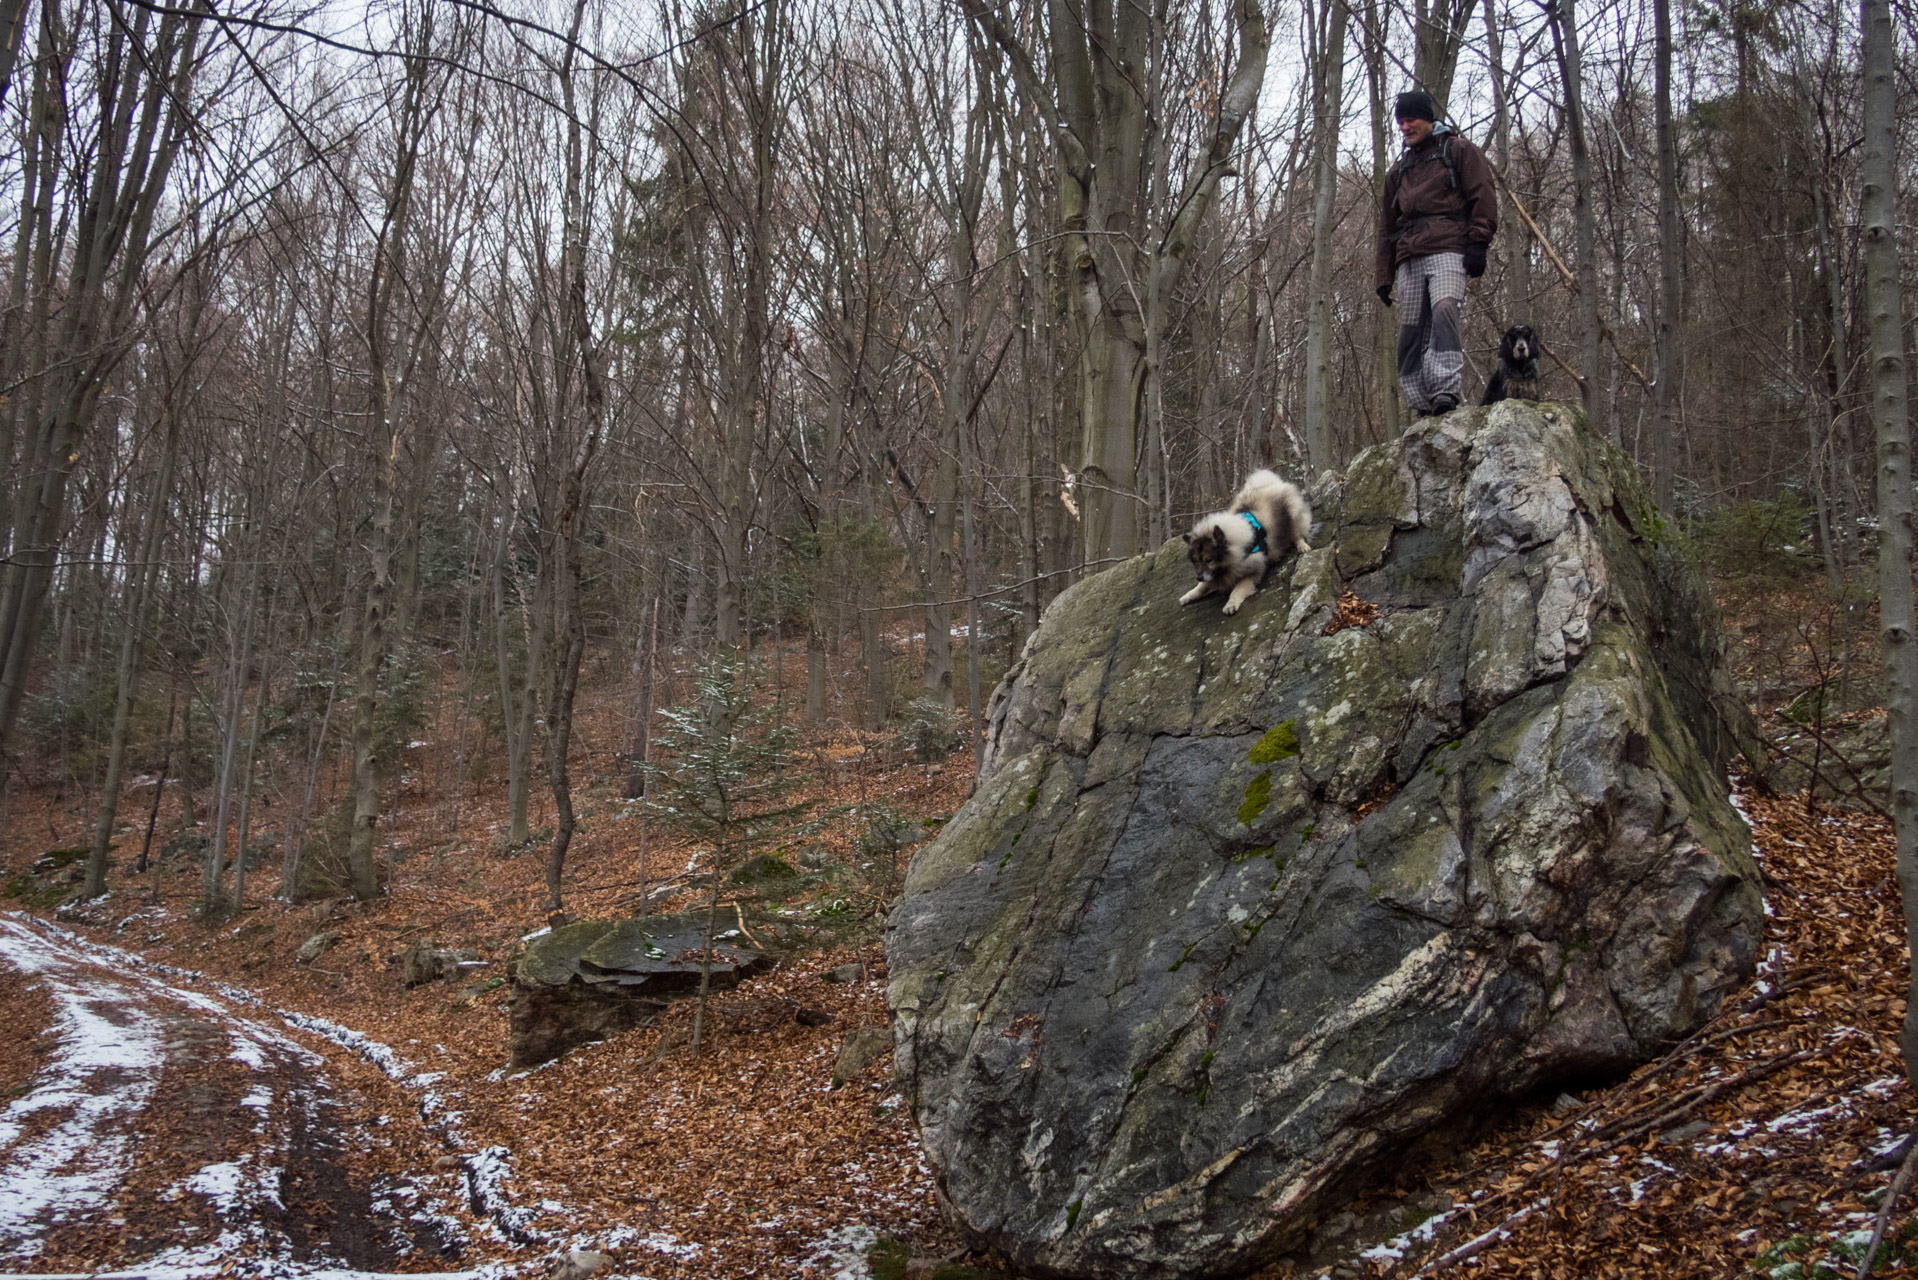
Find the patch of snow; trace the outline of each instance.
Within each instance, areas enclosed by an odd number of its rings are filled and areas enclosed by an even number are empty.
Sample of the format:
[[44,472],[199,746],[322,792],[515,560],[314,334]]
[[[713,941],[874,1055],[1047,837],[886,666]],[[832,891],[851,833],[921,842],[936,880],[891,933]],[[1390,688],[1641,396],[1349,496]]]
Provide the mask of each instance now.
[[267,1065],[262,1045],[237,1027],[230,1029],[232,1046],[228,1057],[239,1062],[254,1071],[265,1071]]
[[1847,1109],[1842,1102],[1825,1107],[1785,1113],[1766,1123],[1765,1128],[1772,1133],[1789,1133],[1800,1130],[1804,1130],[1815,1133],[1821,1120],[1844,1113]]
[[1443,1212],[1428,1218],[1407,1232],[1372,1247],[1359,1255],[1360,1259],[1393,1262],[1401,1260],[1409,1249],[1415,1245],[1427,1243],[1434,1238],[1439,1228],[1452,1218],[1458,1210],[1449,1209]]
[[[41,979],[53,1002],[57,1044],[25,1094],[0,1113],[0,1147],[8,1150],[6,1186],[0,1193],[0,1257],[27,1259],[41,1252],[44,1220],[105,1206],[132,1161],[132,1143],[120,1130],[125,1120],[145,1110],[164,1064],[163,1028],[156,1019],[124,1003],[117,992],[101,989],[42,937],[15,918],[0,919],[0,953],[12,967]],[[28,1141],[20,1142],[28,1118],[42,1112],[63,1116],[51,1128]]]
[[[0,917],[0,951],[23,969],[30,967],[9,944],[17,937],[41,948],[50,961],[69,965],[37,935],[48,935],[64,946],[149,985],[161,998],[199,1010],[227,1026],[236,1043],[244,1038],[248,1047],[232,1054],[253,1065],[242,1053],[263,1046],[318,1067],[325,1059],[297,1041],[256,1023],[236,1018],[221,998],[153,980],[156,976],[182,983],[205,983],[204,975],[147,960],[135,953],[97,943],[25,915],[11,912],[11,918]],[[460,1114],[449,1109],[430,1085],[408,1062],[388,1046],[330,1020],[285,1010],[267,1009],[253,992],[211,983],[225,1001],[270,1012],[287,1025],[320,1036],[366,1060],[395,1082],[421,1091],[420,1118],[455,1150],[467,1147],[458,1126]],[[498,1234],[517,1244],[545,1244],[546,1236],[531,1229],[529,1212],[512,1206],[500,1187],[508,1175],[505,1148],[493,1148],[467,1160],[467,1197],[475,1211],[487,1215]],[[5,1256],[7,1214],[15,1201],[11,1180],[0,1194],[0,1258]],[[131,1028],[112,1026],[115,1047],[124,1049]],[[154,1067],[164,1058],[156,1033],[150,1057]],[[10,1140],[4,1117],[0,1115],[0,1149]],[[460,1232],[454,1219],[443,1218],[455,1239]],[[198,1252],[179,1265],[200,1267]],[[150,1079],[140,1097],[142,1104],[153,1087]],[[203,1268],[210,1272],[230,1254]],[[102,1152],[111,1157],[110,1144],[102,1144]],[[140,1274],[163,1278],[143,1267]]]
[[871,1280],[872,1274],[867,1256],[879,1237],[873,1228],[858,1223],[833,1229],[813,1244],[803,1261],[807,1265],[821,1269],[829,1280]]
[[204,1196],[214,1201],[223,1216],[236,1208],[245,1185],[243,1168],[237,1163],[220,1163],[205,1166],[182,1184],[183,1190]]
[[491,1217],[505,1235],[522,1243],[539,1243],[545,1240],[544,1235],[531,1229],[531,1211],[513,1206],[504,1192],[504,1183],[510,1178],[509,1149],[495,1145],[464,1158],[468,1191],[475,1208]]
[[1636,1203],[1642,1199],[1645,1188],[1661,1174],[1676,1175],[1677,1171],[1671,1166],[1650,1156],[1643,1156],[1640,1163],[1654,1167],[1655,1172],[1643,1178],[1632,1181],[1629,1185],[1631,1203]]
[[669,1233],[661,1232],[654,1232],[636,1239],[632,1242],[640,1247],[675,1258],[692,1258],[702,1252],[702,1246],[696,1243],[682,1241]]

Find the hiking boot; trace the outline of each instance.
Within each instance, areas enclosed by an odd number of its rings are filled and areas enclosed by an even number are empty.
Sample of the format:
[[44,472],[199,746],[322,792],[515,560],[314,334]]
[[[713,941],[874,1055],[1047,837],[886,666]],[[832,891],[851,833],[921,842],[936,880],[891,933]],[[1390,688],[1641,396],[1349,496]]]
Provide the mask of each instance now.
[[1446,414],[1458,408],[1460,403],[1459,397],[1448,393],[1443,393],[1434,398],[1432,408],[1433,414]]

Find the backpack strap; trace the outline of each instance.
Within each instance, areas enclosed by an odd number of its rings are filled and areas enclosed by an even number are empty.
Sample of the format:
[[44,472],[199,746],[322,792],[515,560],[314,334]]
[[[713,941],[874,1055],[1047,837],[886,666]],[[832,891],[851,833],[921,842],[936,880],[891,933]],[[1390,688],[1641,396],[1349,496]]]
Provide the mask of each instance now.
[[1400,158],[1395,167],[1400,184],[1399,189],[1394,192],[1394,201],[1396,206],[1402,192],[1405,173],[1418,165],[1435,159],[1443,164],[1447,172],[1449,188],[1454,191],[1459,190],[1459,184],[1457,168],[1453,155],[1453,144],[1458,134],[1449,130],[1444,134],[1440,147],[1432,152],[1416,156],[1408,152]]
[[[1401,201],[1405,173],[1418,165],[1434,159],[1439,160],[1446,168],[1450,190],[1459,191],[1458,173],[1452,150],[1457,134],[1448,128],[1437,151],[1414,157],[1410,152],[1400,158],[1395,167],[1400,182],[1393,194],[1393,206],[1403,212]],[[1469,221],[1468,215],[1463,211],[1455,213],[1425,215],[1405,223],[1386,239],[1395,245],[1401,237],[1414,228],[1436,220]]]

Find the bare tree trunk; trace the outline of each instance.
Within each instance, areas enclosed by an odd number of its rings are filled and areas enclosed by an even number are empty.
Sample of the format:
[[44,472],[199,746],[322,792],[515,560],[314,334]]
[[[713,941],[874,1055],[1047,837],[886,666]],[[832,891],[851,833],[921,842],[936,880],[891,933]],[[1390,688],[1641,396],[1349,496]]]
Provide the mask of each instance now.
[[1311,272],[1308,299],[1305,412],[1308,462],[1313,475],[1337,465],[1330,422],[1332,370],[1331,341],[1332,316],[1331,281],[1332,255],[1331,238],[1335,213],[1347,11],[1345,0],[1325,0],[1314,21],[1319,34],[1313,75],[1317,105],[1313,143],[1317,147]]
[[[352,757],[352,805],[347,864],[355,896],[363,902],[377,896],[379,888],[373,850],[375,830],[380,810],[380,773],[376,720],[381,703],[380,684],[388,653],[386,626],[391,604],[391,542],[393,525],[395,457],[399,443],[389,419],[382,433],[385,437],[374,461],[367,589],[361,613],[358,658],[350,738]],[[374,421],[380,422],[386,413],[375,412]],[[380,371],[375,373],[376,386],[382,379]]]
[[1414,77],[1418,86],[1432,95],[1442,118],[1447,114],[1450,93],[1465,35],[1474,7],[1471,0],[1416,0],[1414,19]]
[[[245,563],[244,584],[238,587],[228,602],[228,651],[221,712],[217,724],[220,741],[220,765],[211,835],[205,866],[203,889],[204,907],[211,912],[219,910],[228,842],[228,830],[235,800],[236,765],[254,654],[254,630],[259,593],[259,530],[249,526],[226,552]],[[250,514],[247,524],[252,526],[257,517]],[[237,618],[238,634],[232,630]]]
[[141,852],[133,868],[134,874],[144,874],[151,864],[151,851],[159,814],[169,774],[172,756],[173,727],[177,705],[178,684],[170,682],[167,720],[162,735],[162,758],[154,788],[154,795],[149,811]]
[[336,650],[328,681],[325,707],[307,759],[306,776],[300,810],[286,832],[282,866],[281,896],[289,902],[298,901],[302,888],[305,834],[310,824],[325,757],[326,740],[339,684],[339,656]]
[[[1238,40],[1237,61],[1221,92],[1210,140],[1192,157],[1170,217],[1161,222],[1143,202],[1141,158],[1147,155],[1149,105],[1141,74],[1166,51],[1153,45],[1153,23],[1143,4],[1083,8],[1064,0],[1047,0],[1048,86],[1041,83],[1034,59],[994,6],[968,0],[967,13],[1002,50],[1021,92],[1053,134],[1066,265],[1081,331],[1081,499],[1084,563],[1092,566],[1135,553],[1140,525],[1134,460],[1140,443],[1147,375],[1146,316],[1136,282],[1150,269],[1144,289],[1170,297],[1181,277],[1245,122],[1255,109],[1266,69],[1267,33],[1259,0],[1239,0],[1232,6]],[[1139,248],[1147,229],[1156,240],[1148,258]]]
[[[491,576],[494,617],[495,660],[499,685],[501,717],[508,769],[508,819],[502,842],[506,848],[518,848],[530,839],[529,810],[531,745],[533,734],[533,705],[538,686],[522,677],[517,698],[512,670],[512,615],[507,592],[507,570],[519,508],[519,490],[516,469],[505,487]],[[536,671],[543,645],[543,628],[533,622],[524,659],[527,671]],[[538,603],[528,610],[522,600],[521,620],[541,612]]]
[[4,105],[6,92],[11,83],[14,69],[23,41],[29,7],[25,0],[0,0],[0,105]]
[[[630,757],[631,766],[625,790],[626,798],[639,798],[645,792],[645,770],[651,759],[651,729],[655,703],[655,688],[659,633],[660,596],[656,594],[653,601],[642,675],[633,746]],[[641,877],[643,881],[645,871],[642,864]]]
[[1823,286],[1827,351],[1807,369],[1807,409],[1812,468],[1827,477],[1821,490],[1829,500],[1830,515],[1826,554],[1834,587],[1848,581],[1859,565],[1858,516],[1863,504],[1853,466],[1855,452],[1847,407],[1852,360],[1849,345],[1849,308],[1846,293],[1849,283],[1834,242],[1832,208],[1833,160],[1821,134],[1809,68],[1793,45],[1801,94],[1804,143],[1812,196],[1818,271]]
[[976,779],[983,760],[983,709],[981,701],[981,649],[978,570],[979,549],[976,537],[972,488],[976,470],[976,458],[972,443],[971,423],[962,424],[960,434],[963,486],[960,496],[965,588],[967,599],[967,616],[968,736],[972,746]]
[[548,760],[549,779],[556,806],[555,834],[548,855],[546,875],[549,911],[561,911],[564,864],[578,822],[571,797],[568,757],[580,667],[585,647],[585,626],[581,606],[578,525],[583,503],[582,484],[573,486],[566,537],[569,542],[560,571],[558,596],[559,670],[555,673],[553,706],[549,717]]
[[1504,261],[1504,317],[1506,324],[1532,324],[1532,295],[1530,245],[1522,220],[1517,214],[1512,185],[1516,180],[1516,162],[1513,146],[1511,79],[1517,69],[1504,67],[1501,27],[1495,0],[1485,0],[1484,9],[1488,48],[1488,63],[1494,89],[1494,147],[1502,173],[1499,188],[1500,209],[1499,232]]
[[706,1017],[711,989],[711,965],[723,868],[729,864],[724,856],[725,838],[729,819],[722,817],[721,836],[716,848],[707,903],[700,971],[690,1049],[691,1054],[696,1060],[702,1052]]
[[1654,400],[1652,418],[1655,494],[1660,510],[1672,513],[1675,474],[1674,419],[1679,400],[1678,378],[1681,368],[1682,292],[1677,175],[1677,142],[1672,110],[1672,46],[1670,0],[1654,0],[1655,38],[1655,98],[1659,191],[1659,246],[1660,278],[1655,349]]
[[180,436],[178,411],[169,405],[167,430],[161,460],[150,488],[132,570],[122,644],[117,671],[114,717],[92,845],[89,851],[84,896],[90,899],[104,893],[107,857],[119,805],[132,711],[138,688],[149,606],[155,597],[160,561],[159,550]]
[[[1380,216],[1390,158],[1390,143],[1387,130],[1388,111],[1385,78],[1385,12],[1376,0],[1366,0],[1363,49],[1367,72],[1372,141],[1372,215],[1375,220]],[[1386,440],[1396,438],[1401,432],[1400,406],[1397,376],[1397,321],[1390,307],[1380,307],[1374,311],[1373,356],[1380,389],[1381,425]],[[1495,46],[1491,61],[1496,69],[1497,55]]]
[[264,723],[264,714],[271,687],[273,641],[273,604],[270,599],[265,607],[266,654],[263,658],[258,692],[255,697],[250,727],[248,731],[240,787],[239,807],[236,826],[235,884],[232,908],[237,912],[245,907],[245,881],[249,848],[251,811],[256,775],[256,760]]
[[[934,115],[949,121],[963,109],[965,117],[956,149],[947,143],[936,160],[923,131],[914,136],[945,221],[946,272],[951,292],[940,392],[938,448],[927,520],[925,694],[950,710],[954,705],[951,599],[956,581],[963,455],[972,412],[974,373],[986,342],[993,304],[980,279],[976,234],[994,150],[987,119],[990,91],[984,57],[977,31],[967,31],[970,57],[961,84],[933,88]],[[969,94],[960,86],[973,83]]]
[[372,468],[367,556],[367,586],[360,618],[360,642],[350,738],[352,751],[352,810],[347,862],[355,896],[364,902],[380,892],[372,847],[380,811],[381,766],[376,721],[381,704],[380,683],[392,647],[388,629],[393,609],[393,561],[398,549],[394,522],[398,497],[398,458],[402,445],[399,416],[405,410],[392,385],[391,351],[394,303],[403,288],[405,247],[411,219],[414,171],[428,118],[438,109],[426,83],[432,64],[426,55],[434,40],[430,10],[405,37],[417,47],[408,53],[397,125],[397,159],[386,194],[385,211],[375,246],[362,338],[368,353],[371,422],[376,446]]
[[[1165,339],[1173,300],[1169,292],[1174,280],[1157,270],[1162,244],[1153,243],[1144,256],[1143,275],[1147,285],[1143,316],[1145,369],[1142,408],[1143,437],[1134,464],[1144,468],[1141,500],[1135,513],[1136,534],[1143,537],[1146,549],[1160,545],[1167,536],[1169,486],[1164,419]],[[1166,59],[1162,54],[1146,61],[1144,161],[1144,210],[1162,209],[1170,194],[1172,156],[1164,125],[1167,115]],[[1147,46],[1162,51],[1168,47],[1168,0],[1149,0]],[[1217,65],[1208,55],[1201,64],[1208,79],[1217,76]]]
[[552,700],[548,713],[548,772],[556,810],[555,833],[548,857],[546,879],[551,912],[561,911],[564,865],[578,823],[572,799],[568,759],[580,670],[587,642],[582,597],[583,524],[588,510],[592,469],[604,424],[605,406],[603,359],[588,306],[586,253],[590,214],[587,170],[597,157],[598,134],[593,133],[593,154],[586,154],[588,131],[576,98],[573,49],[586,14],[586,0],[576,0],[569,48],[561,65],[562,99],[567,121],[563,243],[558,283],[564,294],[558,309],[564,318],[558,349],[574,375],[566,383],[575,388],[576,403],[554,405],[554,420],[570,422],[554,539],[554,632],[559,662],[551,680]]
[[[4,788],[12,733],[24,696],[62,533],[67,482],[107,381],[126,351],[130,316],[152,245],[153,222],[190,123],[183,113],[200,60],[201,17],[183,14],[155,18],[146,9],[122,12],[114,5],[99,101],[85,117],[98,132],[73,142],[92,169],[64,176],[87,194],[65,240],[74,247],[64,273],[62,304],[51,349],[61,354],[65,366],[50,383],[36,426],[25,482],[15,495],[9,563],[0,587],[0,788]],[[35,250],[44,256],[52,248],[43,241]],[[41,110],[59,111],[50,101]]]
[[1549,18],[1565,96],[1564,111],[1572,163],[1577,250],[1579,377],[1582,408],[1593,426],[1617,442],[1617,423],[1607,423],[1602,413],[1602,378],[1595,208],[1589,144],[1582,99],[1582,74],[1574,0],[1551,0]]
[[[1880,540],[1878,553],[1880,618],[1891,747],[1890,789],[1897,844],[1897,870],[1912,955],[1918,958],[1918,621],[1914,615],[1911,559],[1913,547],[1913,489],[1896,216],[1897,111],[1894,33],[1889,0],[1860,0],[1863,34],[1865,150],[1860,217],[1864,227],[1866,314],[1871,354],[1872,417],[1877,440]],[[1918,1083],[1918,962],[1912,965],[1901,1045],[1908,1077]]]
[[940,452],[933,474],[926,528],[923,579],[927,601],[924,617],[924,646],[923,695],[949,709],[954,706],[951,596],[955,579],[955,534],[959,481],[957,434],[964,426],[947,420],[959,414],[957,404],[966,398],[964,387],[949,384],[944,388],[946,401],[954,408],[940,412]]

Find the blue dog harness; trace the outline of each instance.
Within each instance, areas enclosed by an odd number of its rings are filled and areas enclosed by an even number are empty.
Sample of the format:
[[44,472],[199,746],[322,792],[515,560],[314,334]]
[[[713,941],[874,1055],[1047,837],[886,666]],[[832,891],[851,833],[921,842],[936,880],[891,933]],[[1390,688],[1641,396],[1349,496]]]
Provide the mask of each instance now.
[[1248,523],[1252,529],[1254,537],[1253,544],[1248,554],[1258,554],[1266,551],[1266,532],[1254,514],[1248,511],[1239,513]]

